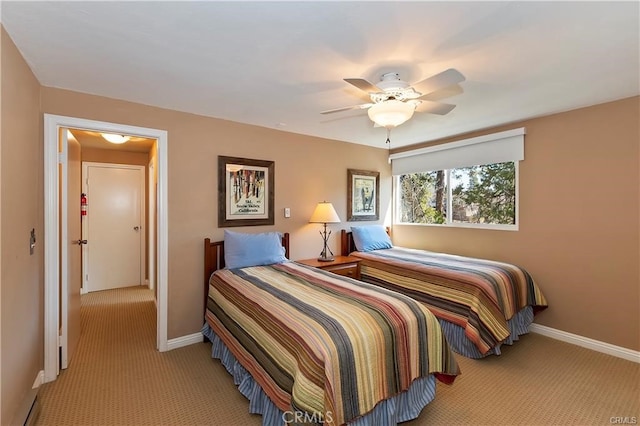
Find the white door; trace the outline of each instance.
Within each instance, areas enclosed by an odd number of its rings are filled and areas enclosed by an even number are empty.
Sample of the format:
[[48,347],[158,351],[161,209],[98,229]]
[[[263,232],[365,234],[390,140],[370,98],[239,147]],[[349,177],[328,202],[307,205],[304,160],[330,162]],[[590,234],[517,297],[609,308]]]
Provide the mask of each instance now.
[[83,163],[83,181],[88,205],[83,227],[83,238],[87,240],[84,251],[85,257],[83,276],[85,291],[95,291],[140,285],[144,284],[144,233],[142,227],[144,220],[145,174],[143,166],[94,163]]
[[79,341],[81,324],[80,313],[80,298],[82,278],[81,251],[81,215],[80,211],[81,165],[81,150],[79,142],[73,138],[67,138],[67,129],[60,128],[60,145],[62,149],[61,174],[61,183],[59,187],[61,194],[61,204],[66,220],[61,221],[61,251],[60,300],[60,369],[67,369]]

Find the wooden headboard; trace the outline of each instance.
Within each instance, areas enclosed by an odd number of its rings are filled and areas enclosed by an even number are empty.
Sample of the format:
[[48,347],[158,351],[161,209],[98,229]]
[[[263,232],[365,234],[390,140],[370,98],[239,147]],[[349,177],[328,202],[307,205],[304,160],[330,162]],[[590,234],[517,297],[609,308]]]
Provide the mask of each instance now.
[[348,256],[351,252],[356,251],[356,247],[353,238],[352,232],[343,229],[341,232],[341,256]]
[[[209,238],[204,238],[204,306],[206,311],[206,307],[208,292],[209,280],[214,271],[224,268],[225,264],[224,257],[224,241],[216,241],[212,242]],[[285,249],[285,256],[289,259],[289,233],[284,233],[282,237],[282,244]]]
[[[341,232],[341,256],[348,256],[351,252],[357,251],[353,238],[352,232],[343,229]],[[390,227],[385,227],[386,231],[391,237],[391,231]]]

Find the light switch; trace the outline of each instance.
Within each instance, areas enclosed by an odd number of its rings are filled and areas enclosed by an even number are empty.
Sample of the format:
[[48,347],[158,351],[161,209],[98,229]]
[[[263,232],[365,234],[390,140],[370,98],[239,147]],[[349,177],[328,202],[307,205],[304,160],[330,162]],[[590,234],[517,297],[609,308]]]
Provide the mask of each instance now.
[[291,214],[290,208],[284,208],[284,217],[286,218],[290,218]]

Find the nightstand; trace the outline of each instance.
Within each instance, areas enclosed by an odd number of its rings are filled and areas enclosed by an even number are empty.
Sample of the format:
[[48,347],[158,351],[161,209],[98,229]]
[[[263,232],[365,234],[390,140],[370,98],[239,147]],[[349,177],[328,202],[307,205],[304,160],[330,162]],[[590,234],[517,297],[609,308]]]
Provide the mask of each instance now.
[[360,279],[360,264],[359,266],[360,259],[349,256],[335,256],[335,260],[328,262],[322,262],[315,259],[311,259],[297,260],[296,262],[309,266],[317,268],[337,274],[349,277],[356,279]]

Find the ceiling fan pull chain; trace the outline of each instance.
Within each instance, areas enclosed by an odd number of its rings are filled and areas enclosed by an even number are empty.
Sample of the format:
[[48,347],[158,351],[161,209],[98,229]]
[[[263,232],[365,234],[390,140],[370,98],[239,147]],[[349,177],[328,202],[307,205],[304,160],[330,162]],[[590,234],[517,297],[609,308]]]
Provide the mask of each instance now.
[[386,143],[389,144],[389,150],[390,148],[390,142],[391,144],[390,137],[390,133],[391,129],[389,128],[387,128],[387,136]]

